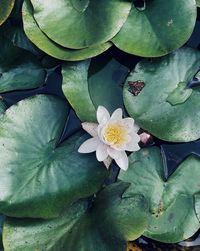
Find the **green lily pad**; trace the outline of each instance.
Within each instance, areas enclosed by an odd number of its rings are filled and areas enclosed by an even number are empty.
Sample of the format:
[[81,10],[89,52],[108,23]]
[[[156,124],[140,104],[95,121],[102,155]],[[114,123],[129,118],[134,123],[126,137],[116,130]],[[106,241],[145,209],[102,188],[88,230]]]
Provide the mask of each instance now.
[[35,46],[29,39],[26,35],[23,28],[22,15],[22,7],[24,0],[17,0],[15,3],[14,7],[10,16],[10,20],[4,24],[1,28],[4,35],[5,36],[16,46],[29,51],[36,56],[41,59],[44,53]]
[[196,17],[196,5],[195,0],[191,0],[175,1],[174,0],[162,1],[158,0],[150,1],[145,0],[145,6],[144,10],[139,10],[133,5],[130,13],[127,20],[120,31],[112,40],[115,45],[122,50],[129,53],[145,57],[156,57],[164,55],[180,47],[188,40],[191,35],[195,25]]
[[29,0],[25,0],[23,6],[23,18],[24,30],[29,39],[40,49],[49,55],[58,59],[64,60],[75,61],[82,60],[99,55],[100,54],[105,51],[113,45],[109,42],[92,46],[87,48],[76,50],[65,48],[55,43],[46,36],[39,28],[33,16],[33,10],[31,4]]
[[34,11],[34,17],[41,30],[51,39],[61,46],[73,49],[79,49],[105,43],[106,42],[115,36],[125,22],[131,9],[131,2],[124,0],[84,0],[59,0],[55,1],[47,0],[31,0]]
[[82,142],[88,138],[82,132],[75,134],[61,144],[58,145],[67,117],[69,109],[65,101],[53,96],[43,95],[39,95],[21,101],[7,110],[4,115],[0,117],[0,157],[1,161],[0,166],[0,212],[6,215],[17,217],[34,217],[48,218],[58,216],[65,207],[80,198],[86,197],[96,192],[101,186],[108,173],[102,163],[98,162],[93,154],[86,155],[78,153],[78,149]]
[[[20,19],[20,21],[10,22],[8,22],[2,27],[1,28],[3,35],[8,42],[7,43],[13,44],[10,46],[14,46],[14,48],[18,47],[22,49],[21,52],[23,55],[31,55],[30,58],[37,58],[36,62],[37,61],[39,61],[39,65],[46,69],[47,71],[47,75],[52,71],[56,69],[54,68],[61,64],[60,60],[54,58],[46,54],[36,47],[28,38],[25,33],[23,29],[23,26]],[[39,75],[38,73],[38,76],[34,76],[29,80],[30,84],[34,79],[36,80]],[[19,48],[17,52],[20,52]],[[29,53],[26,52],[28,51]]]
[[1,30],[0,35],[0,45],[1,49],[0,60],[0,91],[1,93],[9,91],[36,88],[40,86],[44,85],[46,78],[46,71],[43,67],[39,61],[35,56],[23,49],[16,47],[9,39],[4,36],[3,30]]
[[3,238],[4,246],[6,251],[25,251],[46,250],[50,251],[67,250],[75,250],[88,251],[92,250],[105,251],[120,251],[125,250],[127,240],[132,240],[138,238],[143,232],[147,224],[147,204],[142,196],[136,196],[122,199],[121,196],[127,187],[127,184],[118,183],[108,187],[101,192],[95,201],[92,207],[88,208],[88,203],[84,201],[77,202],[64,212],[62,216],[52,220],[45,221],[39,220],[17,219],[7,218],[3,231]]
[[100,58],[96,60],[95,59],[91,61],[91,64],[88,73],[88,87],[91,98],[96,108],[100,105],[102,105],[106,107],[111,114],[115,110],[120,107],[120,108],[124,109],[123,98],[123,85],[125,80],[127,76],[130,71],[130,69],[113,58],[106,58],[103,60]]
[[190,156],[182,162],[173,174],[166,180],[164,176],[164,168],[159,148],[155,147],[151,147],[149,148],[144,148],[138,152],[133,153],[129,157],[130,166],[127,172],[121,171],[119,177],[120,180],[131,183],[130,185],[123,195],[124,198],[138,194],[142,194],[149,203],[149,219],[148,226],[144,233],[145,236],[162,242],[171,243],[179,242],[192,236],[199,229],[200,225],[195,209],[194,198],[195,194],[200,193],[200,159],[194,156]]
[[84,61],[76,63],[65,64],[62,71],[63,77],[63,83],[62,88],[64,93],[66,97],[69,101],[79,117],[83,121],[96,121],[96,110],[99,105],[105,106],[109,111],[111,113],[116,109],[120,107],[123,109],[124,107],[123,103],[122,88],[124,82],[129,72],[129,68],[121,64],[113,58],[107,58],[101,57],[90,61]]
[[[5,112],[7,108],[4,102],[3,101],[3,100],[0,100],[0,115],[1,115]],[[0,98],[1,99],[1,96]]]
[[[199,88],[187,89],[188,82],[192,79],[199,70],[200,51],[189,48],[182,48],[171,54],[159,59],[155,59],[151,61],[147,60],[143,60],[139,62],[133,72],[131,72],[124,87],[124,100],[125,106],[130,116],[134,118],[139,126],[161,139],[174,142],[186,142],[195,140],[200,138],[200,116],[199,103],[200,95]],[[139,80],[143,81],[145,85],[139,95],[135,96],[129,91],[129,83]]]
[[79,118],[83,121],[96,121],[96,109],[91,99],[88,87],[88,71],[90,64],[91,60],[85,60],[87,61],[83,61],[76,63],[68,63],[64,64],[62,68],[63,82],[62,86],[63,92],[70,103],[76,112]]
[[199,194],[195,194],[194,198],[195,196],[195,211],[199,221],[200,223],[200,192]]
[[44,53],[40,50],[29,40],[24,31],[22,26],[17,23],[15,25],[12,23],[8,23],[8,24],[3,26],[2,28],[4,36],[15,46],[30,52],[40,58],[42,57]]
[[15,0],[1,0],[0,3],[0,25],[2,25],[6,20],[9,16],[14,6],[15,2]]

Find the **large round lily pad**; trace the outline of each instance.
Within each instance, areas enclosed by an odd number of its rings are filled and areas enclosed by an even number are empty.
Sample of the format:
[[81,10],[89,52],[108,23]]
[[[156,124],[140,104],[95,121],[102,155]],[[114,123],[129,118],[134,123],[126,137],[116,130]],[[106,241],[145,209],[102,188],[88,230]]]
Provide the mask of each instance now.
[[[200,51],[189,48],[182,48],[169,55],[159,59],[149,60],[142,60],[130,74],[126,81],[124,88],[124,102],[129,115],[133,117],[139,126],[161,139],[176,142],[187,142],[200,138],[200,112],[199,105],[200,95],[199,88],[187,88],[189,82],[199,70]],[[129,86],[138,81],[144,82],[145,86],[137,96],[133,95]]]
[[144,0],[145,4],[144,10],[138,9],[133,5],[130,13],[127,20],[120,31],[112,40],[115,45],[122,50],[127,52],[133,54],[146,57],[152,57],[161,56],[167,54],[183,45],[187,41],[191,35],[195,24],[196,18],[196,4],[195,0],[186,0],[178,1],[170,0],[166,1],[154,0],[149,0],[151,1]]
[[142,196],[138,195],[122,199],[121,196],[127,187],[127,184],[118,183],[108,187],[102,192],[100,193],[92,207],[88,208],[88,203],[84,201],[76,203],[66,210],[61,217],[49,221],[36,220],[16,219],[8,218],[3,230],[3,238],[4,246],[6,251],[26,251],[45,250],[52,251],[71,250],[92,251],[96,250],[101,251],[120,251],[125,250],[126,245],[126,241],[136,239],[143,233],[147,223],[147,204]]
[[33,14],[41,30],[51,39],[60,45],[64,47],[75,49],[85,48],[94,45],[101,44],[106,42],[116,35],[126,20],[131,8],[131,2],[124,0],[80,0],[58,0],[54,1],[48,0],[31,0],[34,10]]
[[200,181],[200,159],[194,156],[190,156],[180,164],[176,171],[166,180],[165,177],[163,163],[159,148],[155,147],[148,148],[144,148],[137,152],[130,155],[129,158],[130,165],[127,172],[121,171],[119,177],[120,180],[131,183],[130,185],[123,195],[124,198],[138,194],[143,195],[149,203],[149,219],[148,226],[144,233],[145,236],[162,242],[173,243],[189,238],[199,229],[200,223],[196,213],[195,200],[195,194],[200,193],[199,179]]
[[111,112],[120,107],[123,109],[124,107],[123,103],[122,88],[124,82],[129,72],[129,68],[119,63],[116,59],[112,58],[107,58],[101,57],[99,58],[80,62],[76,63],[68,63],[63,66],[62,75],[63,73],[63,83],[62,88],[65,95],[75,110],[77,114],[82,121],[96,121],[96,108],[100,105],[104,106]]
[[69,110],[68,105],[62,100],[53,96],[38,95],[24,100],[6,110],[5,115],[0,117],[0,157],[1,161],[0,166],[0,212],[9,216],[22,217],[37,217],[48,218],[58,216],[65,206],[81,198],[86,197],[96,192],[101,186],[107,174],[106,170],[102,163],[98,162],[93,154],[86,155],[78,153],[78,149],[81,144],[86,138],[83,133],[77,133],[58,146],[58,142],[61,136]]
[[15,0],[1,0],[0,3],[0,25],[2,25],[9,16],[14,6],[15,2]]
[[23,6],[23,19],[24,29],[26,34],[31,41],[40,49],[49,55],[56,58],[63,60],[75,61],[79,60],[83,60],[97,55],[100,54],[105,51],[113,45],[109,42],[92,46],[91,46],[87,48],[76,50],[65,48],[55,43],[46,36],[39,28],[33,16],[33,11],[32,6],[29,0],[25,0]]

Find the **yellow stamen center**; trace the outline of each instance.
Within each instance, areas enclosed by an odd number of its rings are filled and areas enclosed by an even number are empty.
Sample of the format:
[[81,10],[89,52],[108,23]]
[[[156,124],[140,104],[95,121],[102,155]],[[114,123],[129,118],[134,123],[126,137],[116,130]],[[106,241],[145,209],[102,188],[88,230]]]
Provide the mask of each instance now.
[[111,124],[106,127],[104,133],[104,137],[105,141],[109,144],[115,144],[119,145],[124,143],[126,139],[127,131],[125,127],[119,124]]

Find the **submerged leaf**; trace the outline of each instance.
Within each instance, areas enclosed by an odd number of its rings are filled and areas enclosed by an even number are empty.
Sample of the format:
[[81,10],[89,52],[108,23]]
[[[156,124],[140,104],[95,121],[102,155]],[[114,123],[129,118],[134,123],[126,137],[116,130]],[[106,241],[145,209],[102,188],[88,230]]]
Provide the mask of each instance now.
[[41,64],[37,58],[29,52],[14,45],[4,34],[5,30],[1,30],[0,35],[0,45],[1,49],[0,54],[0,93],[16,90],[29,89],[36,88],[45,84],[46,76],[47,75],[46,71]]

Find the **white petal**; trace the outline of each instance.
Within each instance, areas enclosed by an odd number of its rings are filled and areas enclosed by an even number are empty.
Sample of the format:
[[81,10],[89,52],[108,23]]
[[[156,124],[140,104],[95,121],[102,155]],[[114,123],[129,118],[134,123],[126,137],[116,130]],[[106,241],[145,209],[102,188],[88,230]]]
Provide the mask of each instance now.
[[110,157],[113,158],[119,167],[124,170],[127,170],[128,166],[128,158],[125,152],[126,151],[118,151],[109,147],[107,150]]
[[105,145],[105,144],[101,142],[98,146],[96,152],[96,157],[98,161],[104,161],[108,156],[107,149],[107,145]]
[[111,118],[113,120],[122,120],[122,110],[123,109],[119,108],[117,109],[112,113]]
[[117,150],[118,151],[125,151],[126,149],[127,144],[131,141],[132,141],[132,137],[130,135],[126,135],[124,141],[124,143],[120,144],[114,144],[111,146],[112,148]]
[[98,106],[97,111],[97,120],[99,124],[104,124],[110,119],[110,115],[106,108],[103,106]]
[[129,134],[131,137],[131,141],[134,141],[136,143],[140,142],[140,137],[137,133],[133,132],[130,134]]
[[117,164],[122,170],[126,171],[128,168],[128,158],[125,152],[126,151],[122,151],[121,153],[120,151],[120,157],[116,159],[115,160]]
[[140,127],[136,124],[134,124],[134,131],[137,133],[139,131]]
[[103,134],[105,129],[105,126],[103,125],[98,125],[97,129],[98,137],[104,142]]
[[107,150],[108,153],[111,158],[116,159],[120,157],[120,152],[119,151],[114,149],[110,147],[108,147]]
[[133,132],[127,136],[129,136],[129,138],[127,137],[126,143],[122,145],[117,148],[116,147],[114,148],[122,151],[138,151],[140,148],[138,144],[140,141],[140,137],[137,133]]
[[138,144],[136,143],[138,142],[130,141],[126,146],[125,150],[127,151],[131,151],[131,152],[140,150],[140,148]]
[[83,153],[88,153],[93,152],[97,150],[99,144],[101,144],[100,139],[99,141],[98,137],[94,137],[96,138],[91,138],[87,140],[79,147],[78,152]]
[[123,119],[123,123],[129,130],[133,130],[134,126],[134,119],[130,118],[125,118]]
[[139,131],[140,127],[136,124],[135,123],[133,118],[124,118],[123,120],[123,124],[125,124],[127,128],[131,131],[133,131],[137,133]]
[[93,137],[95,137],[99,134],[97,132],[98,125],[97,123],[84,122],[81,124],[83,129]]

